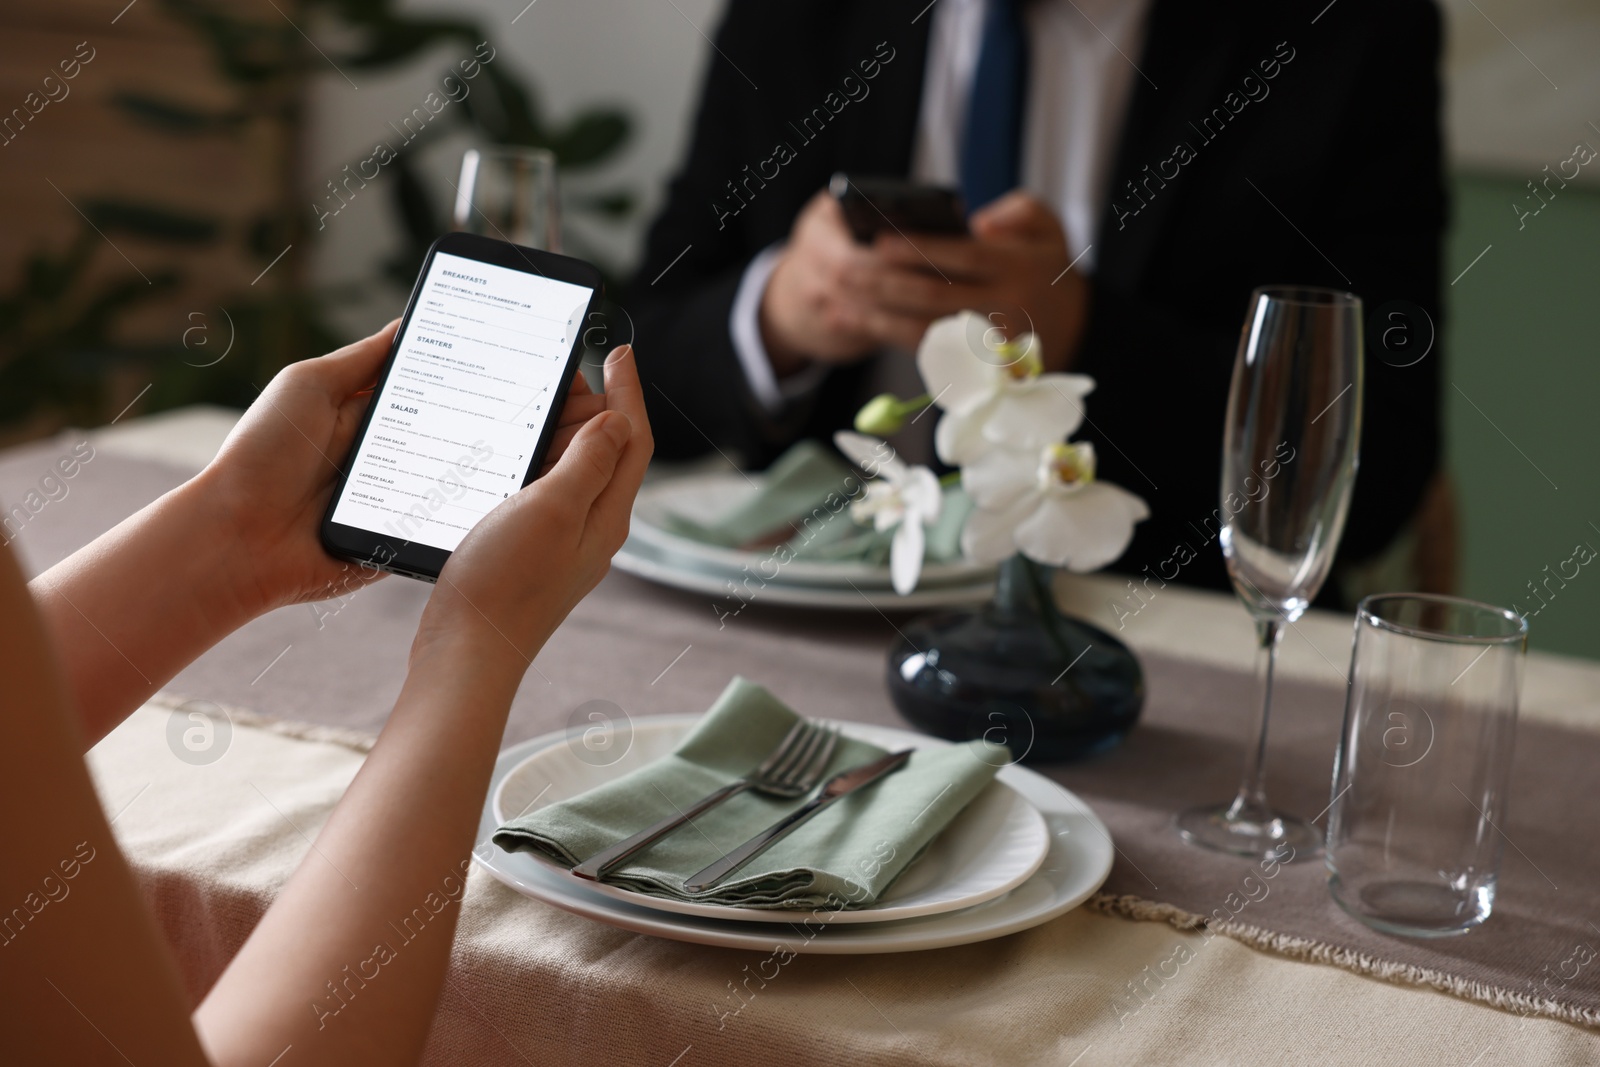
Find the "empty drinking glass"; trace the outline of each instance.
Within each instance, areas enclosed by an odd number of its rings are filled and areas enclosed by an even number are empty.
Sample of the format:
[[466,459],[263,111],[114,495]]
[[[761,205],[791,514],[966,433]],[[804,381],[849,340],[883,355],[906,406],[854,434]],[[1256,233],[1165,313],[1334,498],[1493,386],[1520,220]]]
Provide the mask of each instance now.
[[1343,733],[1335,767],[1325,855],[1332,897],[1346,912],[1377,929],[1411,936],[1442,936],[1466,931],[1486,920],[1494,904],[1527,632],[1527,621],[1511,611],[1453,597],[1389,593],[1366,598],[1358,609]]
[[1175,826],[1186,841],[1209,848],[1259,859],[1314,856],[1322,837],[1309,822],[1269,804],[1265,789],[1266,744],[1277,652],[1285,626],[1294,624],[1316,596],[1328,574],[1343,529],[1357,471],[1363,388],[1362,304],[1353,294],[1321,288],[1260,288],[1253,293],[1234,366],[1224,427],[1219,536],[1233,587],[1256,623],[1259,716],[1238,791],[1231,801],[1191,808],[1178,814]]
[[510,146],[499,146],[485,149],[469,149],[464,153],[452,216],[454,229],[545,251],[560,252],[560,240],[556,159],[548,150]]

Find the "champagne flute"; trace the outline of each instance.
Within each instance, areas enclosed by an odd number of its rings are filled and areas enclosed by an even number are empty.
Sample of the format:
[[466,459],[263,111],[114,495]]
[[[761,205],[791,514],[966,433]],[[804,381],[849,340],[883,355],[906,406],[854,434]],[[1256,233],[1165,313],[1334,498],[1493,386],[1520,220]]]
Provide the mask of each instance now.
[[453,229],[541,250],[560,252],[560,240],[556,159],[548,150],[513,146],[498,146],[487,149],[468,149],[463,156],[452,217]]
[[1264,790],[1264,763],[1275,663],[1284,628],[1302,615],[1325,581],[1345,523],[1358,464],[1363,376],[1362,308],[1355,294],[1303,286],[1255,290],[1233,370],[1224,435],[1219,535],[1233,587],[1256,623],[1259,726],[1236,797],[1230,802],[1189,809],[1177,815],[1176,826],[1185,841],[1229,853],[1259,858],[1315,855],[1320,849],[1320,833],[1308,822],[1270,807]]

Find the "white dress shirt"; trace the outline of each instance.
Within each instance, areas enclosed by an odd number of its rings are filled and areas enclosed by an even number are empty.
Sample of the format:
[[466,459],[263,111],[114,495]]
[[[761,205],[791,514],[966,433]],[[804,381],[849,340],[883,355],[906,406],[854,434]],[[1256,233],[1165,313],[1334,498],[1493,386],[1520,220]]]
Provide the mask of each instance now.
[[[1022,187],[1056,210],[1066,232],[1069,251],[1080,271],[1093,273],[1097,227],[1106,198],[1119,134],[1133,84],[1150,0],[1035,0],[1024,9],[1030,45],[1028,94],[1021,167]],[[930,13],[932,18],[911,177],[917,181],[954,187],[959,185],[959,161],[968,100],[980,48],[985,0],[938,0]],[[730,314],[730,334],[751,390],[764,407],[774,412],[817,385],[826,369],[817,364],[780,382],[774,375],[760,333],[759,310],[764,291],[784,247],[781,242],[761,251],[746,268]]]

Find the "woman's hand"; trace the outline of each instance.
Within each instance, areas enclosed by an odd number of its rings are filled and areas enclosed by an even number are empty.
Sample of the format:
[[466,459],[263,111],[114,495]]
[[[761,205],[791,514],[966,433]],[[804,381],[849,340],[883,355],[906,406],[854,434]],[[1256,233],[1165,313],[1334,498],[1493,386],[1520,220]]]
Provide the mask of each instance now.
[[[232,432],[216,458],[196,480],[196,486],[226,526],[216,533],[242,548],[234,570],[237,596],[250,616],[284,605],[345,595],[382,575],[377,570],[333,559],[320,544],[319,528],[341,465],[347,457],[397,326],[397,319],[377,333],[327,355],[292,364],[276,375]],[[604,398],[592,395],[580,373],[562,411],[552,454],[552,463],[583,421],[605,408]]]
[[192,485],[217,510],[225,530],[217,531],[242,549],[236,564],[237,593],[248,614],[258,614],[283,605],[342,595],[371,580],[374,572],[331,558],[319,543],[319,526],[334,484],[370,399],[370,392],[398,325],[396,319],[377,333],[327,355],[294,363],[279,371],[241,419],[217,455]]
[[[152,503],[30,583],[34,598],[64,662],[86,746],[91,745],[207,649],[263,612],[287,604],[349,594],[378,575],[375,569],[336,561],[320,546],[319,525],[392,340],[395,324],[333,354],[293,364],[278,374],[241,420],[215,459],[195,478]],[[621,408],[641,429],[646,424],[630,356],[625,358],[617,397],[596,397],[579,376],[561,411],[552,454],[583,437],[579,427],[609,406]],[[650,448],[647,428],[640,444],[629,442],[623,468],[636,487]],[[551,601],[544,616],[552,629],[566,609]],[[521,628],[519,640],[531,651],[538,628]],[[486,606],[495,601],[469,583],[465,593]],[[622,503],[617,527],[625,532],[628,506]],[[590,559],[567,555],[568,569]],[[475,623],[469,618],[457,629],[467,633]],[[588,503],[571,521],[581,523]],[[572,508],[564,498],[551,507]]]
[[564,451],[546,474],[497,507],[473,528],[445,565],[422,618],[412,652],[413,665],[442,650],[471,650],[473,655],[503,660],[519,677],[566,614],[600,581],[627,535],[632,504],[654,447],[631,346],[616,348],[606,362],[604,395],[577,393],[566,402],[574,415],[557,435]]

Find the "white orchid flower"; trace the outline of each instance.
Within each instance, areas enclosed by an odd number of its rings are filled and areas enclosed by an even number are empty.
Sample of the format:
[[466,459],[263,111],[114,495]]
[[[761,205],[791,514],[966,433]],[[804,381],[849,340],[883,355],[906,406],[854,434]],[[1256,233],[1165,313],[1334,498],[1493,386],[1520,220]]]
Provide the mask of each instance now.
[[851,518],[859,524],[872,526],[879,532],[894,531],[890,552],[890,566],[893,589],[902,596],[913,592],[920,575],[926,547],[924,528],[938,522],[943,504],[943,490],[936,475],[926,466],[908,466],[886,442],[850,431],[836,432],[834,440],[838,448],[869,476],[862,497],[851,504]]
[[1054,443],[1032,450],[994,448],[961,470],[963,485],[976,505],[962,532],[963,553],[978,562],[998,562],[1019,551],[1034,561],[1082,573],[1097,570],[1115,561],[1128,547],[1135,524],[1150,515],[1146,503],[1135,494],[1095,478],[1096,458],[1092,443]]
[[1082,399],[1094,388],[1094,380],[1086,375],[1043,373],[1040,340],[1031,332],[1009,341],[981,315],[968,311],[936,321],[926,331],[916,358],[925,388],[944,413],[935,432],[936,451],[941,460],[953,466],[965,466],[996,446],[1031,452],[1073,435],[1084,420]]

